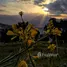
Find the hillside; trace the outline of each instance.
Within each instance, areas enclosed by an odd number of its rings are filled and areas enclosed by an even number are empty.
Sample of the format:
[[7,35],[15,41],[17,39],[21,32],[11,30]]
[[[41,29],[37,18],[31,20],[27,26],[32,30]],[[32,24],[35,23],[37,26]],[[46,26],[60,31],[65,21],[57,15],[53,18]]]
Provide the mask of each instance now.
[[11,25],[0,23],[0,27],[4,29],[12,27],[11,26]]

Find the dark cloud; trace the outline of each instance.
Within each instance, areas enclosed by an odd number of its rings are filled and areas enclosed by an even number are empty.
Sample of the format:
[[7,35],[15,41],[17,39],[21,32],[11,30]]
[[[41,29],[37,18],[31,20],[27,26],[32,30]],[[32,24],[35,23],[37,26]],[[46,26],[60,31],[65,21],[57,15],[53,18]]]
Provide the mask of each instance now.
[[0,13],[4,14],[2,13],[4,12],[9,12],[3,9],[0,9]]
[[42,5],[38,4],[44,1],[45,0],[34,0],[34,3],[40,6],[46,6],[46,7],[50,9],[48,10],[52,13],[57,14],[67,14],[67,0],[56,0],[55,2],[48,4],[40,4]]
[[39,5],[39,3],[43,2],[45,0],[34,0],[34,4]]
[[67,0],[58,0],[53,3],[51,3],[45,6],[48,8],[49,8],[50,12],[53,13],[66,14],[67,14]]

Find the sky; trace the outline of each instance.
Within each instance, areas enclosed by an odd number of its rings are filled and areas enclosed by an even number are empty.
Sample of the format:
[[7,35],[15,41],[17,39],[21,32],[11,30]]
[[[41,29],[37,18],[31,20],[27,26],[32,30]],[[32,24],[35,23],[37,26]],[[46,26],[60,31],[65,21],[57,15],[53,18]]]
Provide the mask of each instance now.
[[45,18],[54,17],[58,19],[65,18],[67,17],[67,8],[66,10],[67,4],[67,0],[0,0],[0,21],[1,23],[10,24],[16,23],[21,20],[20,19],[20,18],[18,14],[20,11],[23,11],[24,14],[23,15],[24,20],[26,20],[27,22],[27,20],[34,24],[38,26],[43,26],[44,24],[45,22],[46,24]]
[[[23,11],[25,13],[34,13],[45,14],[46,12],[42,10],[43,8],[47,6],[44,6],[43,5],[43,3],[45,5],[55,2],[54,1],[56,0],[0,0],[0,14],[14,15],[18,14],[19,11]],[[41,5],[40,7],[41,4],[42,6]]]

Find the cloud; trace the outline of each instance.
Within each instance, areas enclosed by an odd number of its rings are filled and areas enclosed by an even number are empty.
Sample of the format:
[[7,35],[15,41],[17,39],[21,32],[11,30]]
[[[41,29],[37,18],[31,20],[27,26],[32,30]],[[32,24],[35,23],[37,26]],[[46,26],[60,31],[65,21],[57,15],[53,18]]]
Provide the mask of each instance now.
[[0,13],[1,12],[5,10],[0,9]]
[[6,10],[1,12],[0,13],[0,14],[4,14],[13,15],[17,15],[19,11],[23,11],[25,13],[44,13],[42,9],[40,9],[42,8],[37,5],[35,5],[33,1],[28,2],[26,1],[22,1],[20,0],[19,2],[16,0],[5,0],[7,1],[3,0],[3,1],[0,0],[0,1],[4,3],[5,4],[1,4],[0,9],[1,10]]
[[[45,14],[44,12],[40,6],[36,5],[32,2],[31,3],[24,2],[20,0],[20,1],[17,1],[15,0],[13,1],[11,0],[11,1],[10,0],[9,1],[7,0],[7,2],[6,3],[4,2],[3,3],[5,3],[5,4],[1,4],[0,9],[1,11],[0,11],[0,22],[8,24],[17,23],[17,21],[19,21],[18,17],[17,16],[19,11],[23,11],[24,12],[24,15],[23,15],[25,20],[27,20],[30,21],[33,24],[37,25],[37,26],[41,26],[44,25],[45,17],[46,15],[44,15]],[[5,1],[5,0],[4,0]],[[38,1],[39,1],[39,0]]]
[[[55,16],[52,17],[59,17],[61,16],[56,16],[56,15],[61,14],[66,14],[67,12],[66,5],[67,7],[67,0],[31,0],[31,2],[26,2],[25,0],[25,2],[22,0],[0,0],[0,13],[1,17],[0,15],[0,21],[8,24],[15,23],[20,19],[16,18],[18,19],[15,18],[13,18],[17,16],[19,11],[23,11],[25,15],[24,16],[25,20],[30,20],[30,22],[35,24],[39,26],[43,25],[47,20],[45,19],[49,19],[45,17],[47,16],[44,14],[47,13],[42,10],[42,6],[45,7],[47,7],[48,8],[50,13],[55,14]],[[6,15],[8,16],[2,17],[3,14],[3,16]],[[63,16],[64,18],[67,16]]]
[[58,14],[67,14],[67,0],[57,0],[53,3],[51,3],[45,6],[50,10],[51,13]]
[[50,13],[58,15],[63,14],[67,14],[67,0],[34,0],[35,4],[41,6],[39,7],[44,7],[42,8],[47,7],[48,8]]
[[42,11],[43,13],[42,8],[47,7],[48,8],[50,13],[58,15],[59,14],[67,14],[67,8],[66,10],[67,6],[67,0],[28,0],[31,2],[26,2],[27,0],[26,1],[22,0],[0,0],[0,10],[3,10],[1,11],[0,12],[0,14],[9,14],[13,15],[13,14],[17,15],[19,11],[22,11],[26,13],[42,13]]
[[38,5],[38,4],[43,2],[45,0],[34,0],[34,4]]
[[[27,0],[29,1],[25,0],[27,1],[23,0],[0,0],[0,4],[1,2],[0,6],[1,4],[0,9],[0,10],[4,10],[5,11],[0,11],[0,14],[15,15],[17,15],[19,11],[22,11],[26,13],[44,13],[42,14],[46,13],[42,10],[42,6],[44,6],[44,7],[48,5],[46,4],[52,3],[56,0]],[[50,10],[50,7],[49,8]],[[51,10],[51,12],[52,12],[52,11]]]

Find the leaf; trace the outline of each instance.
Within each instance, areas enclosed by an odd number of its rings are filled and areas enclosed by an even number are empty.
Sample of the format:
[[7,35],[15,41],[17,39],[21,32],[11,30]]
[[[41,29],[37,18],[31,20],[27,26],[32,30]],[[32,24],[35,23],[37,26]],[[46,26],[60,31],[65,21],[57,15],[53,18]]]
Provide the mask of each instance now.
[[32,42],[35,43],[35,42],[32,38]]
[[31,29],[33,25],[32,24],[28,24],[27,29],[26,27],[27,32],[31,30],[29,29]]
[[17,29],[17,25],[15,24],[13,24],[12,27],[13,30]]
[[8,30],[9,31],[5,34],[10,35],[16,35],[12,32],[14,31]]
[[13,40],[18,36],[15,36],[10,39]]
[[24,37],[20,36],[19,35],[19,40],[24,40]]
[[19,29],[14,29],[13,32],[17,34],[19,33]]

